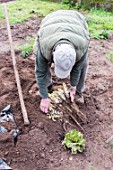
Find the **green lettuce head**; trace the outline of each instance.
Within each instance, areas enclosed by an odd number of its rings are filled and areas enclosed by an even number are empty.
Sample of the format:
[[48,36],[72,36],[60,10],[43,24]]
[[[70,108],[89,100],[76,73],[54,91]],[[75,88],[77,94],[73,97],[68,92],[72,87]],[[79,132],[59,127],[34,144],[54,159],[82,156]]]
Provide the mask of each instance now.
[[83,151],[85,147],[86,140],[83,138],[83,134],[75,129],[72,130],[66,134],[63,142],[62,143],[65,147],[71,149],[71,153],[74,154],[76,154],[78,152],[83,152]]

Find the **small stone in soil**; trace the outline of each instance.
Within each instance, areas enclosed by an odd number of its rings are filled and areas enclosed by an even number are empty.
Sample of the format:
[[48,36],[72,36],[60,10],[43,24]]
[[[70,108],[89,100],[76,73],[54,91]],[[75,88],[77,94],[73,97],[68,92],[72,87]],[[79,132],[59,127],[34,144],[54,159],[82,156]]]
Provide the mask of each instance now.
[[38,124],[38,128],[43,130],[44,128],[44,123],[43,122],[39,122]]
[[41,158],[45,158],[45,154],[43,153],[40,154]]

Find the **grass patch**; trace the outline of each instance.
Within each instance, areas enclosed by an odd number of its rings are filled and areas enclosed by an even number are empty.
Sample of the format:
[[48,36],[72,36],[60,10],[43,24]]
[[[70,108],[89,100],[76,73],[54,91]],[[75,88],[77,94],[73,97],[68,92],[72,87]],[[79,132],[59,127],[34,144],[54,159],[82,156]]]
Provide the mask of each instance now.
[[[48,1],[35,0],[31,1],[25,0],[18,0],[8,3],[7,4],[8,13],[9,19],[10,24],[13,24],[28,20],[33,17],[41,17],[39,16],[43,17],[47,15],[49,13],[56,10],[63,9],[67,9],[67,6],[61,3],[47,2]],[[0,6],[0,20],[4,19],[4,7],[2,3]]]
[[33,46],[29,44],[25,44],[22,49],[22,52],[21,53],[23,57],[28,57],[31,53],[33,49]]
[[109,60],[113,62],[113,52],[111,52],[107,57]]
[[89,28],[90,36],[91,38],[102,39],[108,39],[109,37],[109,33],[112,32],[113,32],[113,13],[111,12],[107,12],[103,10],[92,9],[92,11],[91,9],[87,16],[87,20]]
[[26,37],[25,42],[27,42],[23,45],[24,44],[19,44],[16,50],[19,51],[17,50],[21,51],[21,55],[24,57],[28,57],[33,51],[33,47],[35,39],[35,37]]
[[[24,0],[18,0],[8,3],[7,4],[8,13],[9,19],[10,24],[13,24],[22,22],[28,20],[32,18],[37,18],[41,17],[42,18],[48,14],[54,11],[61,9],[69,9],[69,6],[65,4],[58,2],[58,3],[45,0],[30,0],[32,1]],[[107,12],[103,10],[92,9],[89,11],[85,11],[85,13],[88,12],[85,15],[88,23],[90,35],[91,38],[100,39],[108,39],[111,32],[113,32],[113,12]],[[5,19],[4,15],[3,4],[1,4],[0,7],[0,26],[4,24]],[[75,10],[77,9],[72,9]]]

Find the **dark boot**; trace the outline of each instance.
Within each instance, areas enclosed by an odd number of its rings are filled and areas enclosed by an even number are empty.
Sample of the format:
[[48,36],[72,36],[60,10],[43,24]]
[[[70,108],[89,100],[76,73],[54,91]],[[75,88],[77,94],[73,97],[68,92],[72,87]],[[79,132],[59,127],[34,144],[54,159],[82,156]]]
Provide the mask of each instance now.
[[76,102],[76,103],[83,104],[84,104],[84,98],[83,93],[76,92],[75,98]]

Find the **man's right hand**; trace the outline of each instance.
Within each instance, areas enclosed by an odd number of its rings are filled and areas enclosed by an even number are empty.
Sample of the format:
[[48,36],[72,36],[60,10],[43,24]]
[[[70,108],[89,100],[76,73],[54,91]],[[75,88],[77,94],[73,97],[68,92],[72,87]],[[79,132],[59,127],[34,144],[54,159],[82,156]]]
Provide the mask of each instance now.
[[43,98],[45,99],[41,99],[40,108],[42,112],[47,113],[50,107],[50,99],[48,98]]

